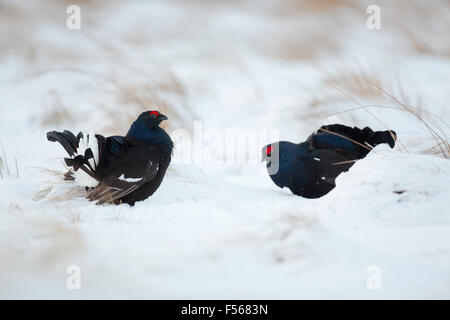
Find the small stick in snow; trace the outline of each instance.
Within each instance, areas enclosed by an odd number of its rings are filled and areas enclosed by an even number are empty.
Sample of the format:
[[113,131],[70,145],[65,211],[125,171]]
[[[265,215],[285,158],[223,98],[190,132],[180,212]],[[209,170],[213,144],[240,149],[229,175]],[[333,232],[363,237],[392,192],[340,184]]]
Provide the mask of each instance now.
[[345,161],[333,163],[333,165],[337,165],[344,164],[353,163],[357,161],[358,160],[347,160],[349,161]]

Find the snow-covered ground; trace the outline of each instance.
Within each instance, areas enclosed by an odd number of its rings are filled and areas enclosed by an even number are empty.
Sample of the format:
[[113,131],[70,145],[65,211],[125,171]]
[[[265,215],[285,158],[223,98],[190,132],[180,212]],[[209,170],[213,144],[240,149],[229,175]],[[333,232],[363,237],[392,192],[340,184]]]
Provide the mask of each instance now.
[[[426,5],[416,1],[250,1],[213,2],[195,1],[81,1],[81,30],[66,29],[67,2],[0,0],[0,156],[3,160],[0,182],[0,298],[207,298],[295,299],[304,298],[450,298],[450,216],[447,205],[450,194],[450,165],[447,145],[450,91],[450,44],[447,37],[450,24],[450,7],[445,0]],[[83,198],[83,191],[46,169],[64,172],[62,147],[46,141],[45,132],[56,129],[87,130],[94,128],[102,134],[124,134],[134,117],[156,105],[169,117],[167,129],[176,141],[175,159],[161,187],[153,197],[134,206],[96,206]],[[325,197],[309,201],[274,186],[256,157],[266,143],[278,139],[301,142],[321,124],[331,122],[396,130],[399,140],[395,149],[380,146],[338,178],[337,187]],[[381,30],[368,30],[366,8],[373,3],[381,8]],[[67,289],[68,267],[75,265],[81,269],[81,290]],[[240,137],[256,136],[239,149]]]

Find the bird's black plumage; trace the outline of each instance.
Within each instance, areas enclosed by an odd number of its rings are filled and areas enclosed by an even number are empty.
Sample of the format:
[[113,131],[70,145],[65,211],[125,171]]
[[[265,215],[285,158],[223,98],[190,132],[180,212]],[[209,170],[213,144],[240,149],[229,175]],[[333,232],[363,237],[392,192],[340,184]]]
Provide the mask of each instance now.
[[322,126],[319,130],[308,137],[307,141],[297,144],[285,141],[276,142],[264,147],[262,151],[262,159],[266,164],[270,177],[277,186],[289,188],[295,194],[307,198],[318,198],[326,194],[335,187],[335,178],[341,173],[348,170],[356,160],[364,158],[374,146],[385,142],[393,149],[396,139],[396,134],[393,130],[373,132],[368,126],[363,129],[347,127],[343,125],[336,124],[334,125]]
[[132,205],[149,197],[159,188],[171,160],[173,143],[168,134],[159,126],[162,121],[168,118],[157,111],[149,111],[141,114],[131,126],[126,136],[116,136],[106,137],[91,134],[84,136],[81,132],[76,136],[68,131],[61,132],[53,131],[46,134],[49,141],[57,141],[62,145],[71,158],[64,158],[67,165],[71,171],[65,176],[67,180],[74,180],[74,176],[79,175],[81,171],[92,181],[86,186],[89,191],[86,198],[99,204],[108,203],[116,204],[125,203]]

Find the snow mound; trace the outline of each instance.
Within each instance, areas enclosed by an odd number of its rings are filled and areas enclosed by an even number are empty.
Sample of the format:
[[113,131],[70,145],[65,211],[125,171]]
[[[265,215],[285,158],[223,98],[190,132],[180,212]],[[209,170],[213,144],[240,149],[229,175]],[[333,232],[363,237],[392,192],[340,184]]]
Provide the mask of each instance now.
[[[8,179],[0,182],[0,190],[16,201],[1,201],[0,220],[4,231],[0,240],[2,262],[2,297],[24,297],[23,287],[46,284],[42,291],[29,293],[26,297],[53,298],[101,297],[172,298],[358,298],[438,297],[447,296],[450,282],[450,219],[445,207],[450,185],[450,161],[432,156],[395,153],[378,146],[367,158],[357,162],[349,171],[338,177],[336,188],[323,198],[311,200],[295,196],[274,186],[270,189],[238,185],[207,174],[196,165],[173,165],[160,189],[153,197],[134,206],[96,206],[83,198],[83,192],[70,183],[54,179],[44,184],[42,176],[31,179]],[[83,290],[75,292],[65,289],[66,269],[70,265],[79,265],[83,273]],[[382,290],[371,291],[366,287],[367,268],[374,265],[382,271]],[[429,275],[425,277],[415,277],[417,273]]]

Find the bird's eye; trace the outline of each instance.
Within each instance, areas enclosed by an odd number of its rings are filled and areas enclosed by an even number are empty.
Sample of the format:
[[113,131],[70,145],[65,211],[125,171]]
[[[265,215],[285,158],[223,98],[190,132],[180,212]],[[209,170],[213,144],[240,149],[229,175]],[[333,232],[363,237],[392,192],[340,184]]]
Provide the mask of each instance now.
[[266,155],[269,156],[271,155],[272,147],[272,146],[269,146],[268,148],[267,146]]
[[150,113],[151,115],[157,117],[155,116],[159,116],[159,112],[157,111],[150,111]]

